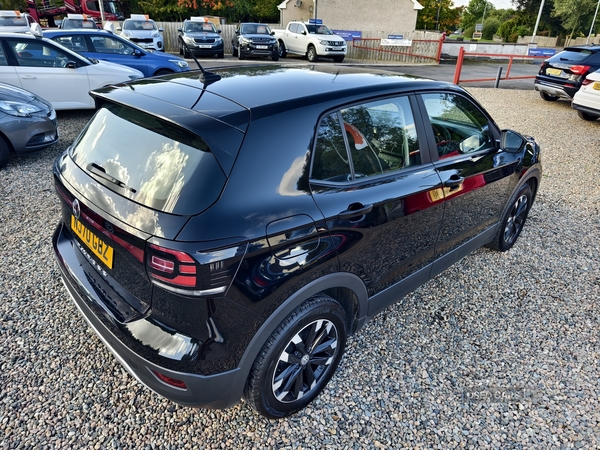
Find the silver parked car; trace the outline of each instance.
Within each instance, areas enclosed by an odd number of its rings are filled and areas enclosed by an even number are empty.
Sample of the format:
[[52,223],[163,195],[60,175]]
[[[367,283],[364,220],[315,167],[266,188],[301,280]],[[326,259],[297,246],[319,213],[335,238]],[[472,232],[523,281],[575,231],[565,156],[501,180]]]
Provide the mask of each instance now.
[[4,83],[0,83],[0,167],[4,166],[8,161],[10,154],[24,154],[43,149],[57,142],[59,136],[56,112],[49,102],[26,90]]

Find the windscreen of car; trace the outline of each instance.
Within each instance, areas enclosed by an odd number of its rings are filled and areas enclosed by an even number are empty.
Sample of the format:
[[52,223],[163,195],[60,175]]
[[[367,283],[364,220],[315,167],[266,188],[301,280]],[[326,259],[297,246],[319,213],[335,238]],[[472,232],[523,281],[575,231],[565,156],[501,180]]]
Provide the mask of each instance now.
[[0,17],[0,26],[28,26],[27,19],[23,16],[19,17]]
[[324,25],[306,25],[307,29],[310,34],[331,35],[335,34],[326,26]]
[[597,53],[588,49],[580,49],[575,48],[562,51],[550,58],[551,62],[581,62],[585,61],[591,55]]
[[128,20],[124,22],[123,28],[124,30],[139,31],[156,30],[157,28],[156,24],[152,21],[134,20]]
[[161,120],[149,114],[116,104],[107,104],[101,107],[72,146],[70,154],[75,163],[105,186],[137,203],[159,211],[181,215],[197,214],[212,204],[217,198],[225,183],[225,177],[209,147],[201,138],[174,125]]
[[241,33],[244,34],[263,34],[268,35],[270,34],[270,30],[266,25],[258,24],[245,24],[242,26]]
[[211,22],[203,22],[187,21],[184,25],[184,32],[209,32],[216,33],[216,29]]

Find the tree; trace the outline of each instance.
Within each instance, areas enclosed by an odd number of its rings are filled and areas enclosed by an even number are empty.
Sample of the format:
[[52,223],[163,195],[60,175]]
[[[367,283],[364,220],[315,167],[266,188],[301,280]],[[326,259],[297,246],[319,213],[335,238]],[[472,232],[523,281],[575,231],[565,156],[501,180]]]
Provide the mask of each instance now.
[[471,0],[463,14],[461,23],[461,27],[465,29],[483,21],[484,19],[484,15],[490,13],[495,9],[493,4],[486,0]]
[[462,12],[464,7],[453,8],[453,0],[421,0],[420,3],[423,7],[418,13],[416,28],[421,29],[433,30],[437,29],[443,31],[454,29],[459,25]]
[[586,35],[582,32],[588,32],[594,12],[597,4],[597,0],[554,0],[554,5],[551,16],[559,18],[565,30],[570,30],[571,38],[574,34],[579,33]]

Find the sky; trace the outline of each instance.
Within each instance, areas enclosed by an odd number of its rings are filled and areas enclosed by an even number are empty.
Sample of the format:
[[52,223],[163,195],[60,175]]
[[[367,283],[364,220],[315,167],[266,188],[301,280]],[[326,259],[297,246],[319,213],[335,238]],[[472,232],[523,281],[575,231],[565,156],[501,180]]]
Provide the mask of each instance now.
[[[495,8],[498,9],[514,9],[514,7],[511,3],[511,0],[487,0],[491,3],[494,4]],[[455,7],[462,6],[466,6],[469,4],[470,0],[453,0]]]

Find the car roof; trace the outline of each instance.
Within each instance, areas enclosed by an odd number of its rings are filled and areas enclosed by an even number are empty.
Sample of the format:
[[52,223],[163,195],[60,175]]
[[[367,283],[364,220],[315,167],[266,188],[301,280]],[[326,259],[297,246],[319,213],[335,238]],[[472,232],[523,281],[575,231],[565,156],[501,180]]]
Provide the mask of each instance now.
[[573,50],[591,50],[596,52],[600,51],[600,45],[575,45],[573,46],[569,46],[564,48],[564,51]]
[[[96,91],[95,96],[104,97],[136,107],[151,97],[158,103],[153,107],[149,105],[153,112],[160,116],[160,104],[168,103],[181,107],[204,112],[207,104],[197,100],[203,91],[229,101],[249,110],[274,106],[273,112],[304,106],[308,104],[363,95],[383,95],[427,88],[464,90],[454,84],[372,69],[322,65],[287,66],[275,64],[223,68],[214,70],[221,78],[217,81],[205,86],[200,80],[201,71],[195,70],[157,79],[151,83],[134,81],[128,84],[128,88],[119,93],[109,88]],[[147,99],[142,102],[141,95]],[[239,82],[243,77],[243,83]]]

